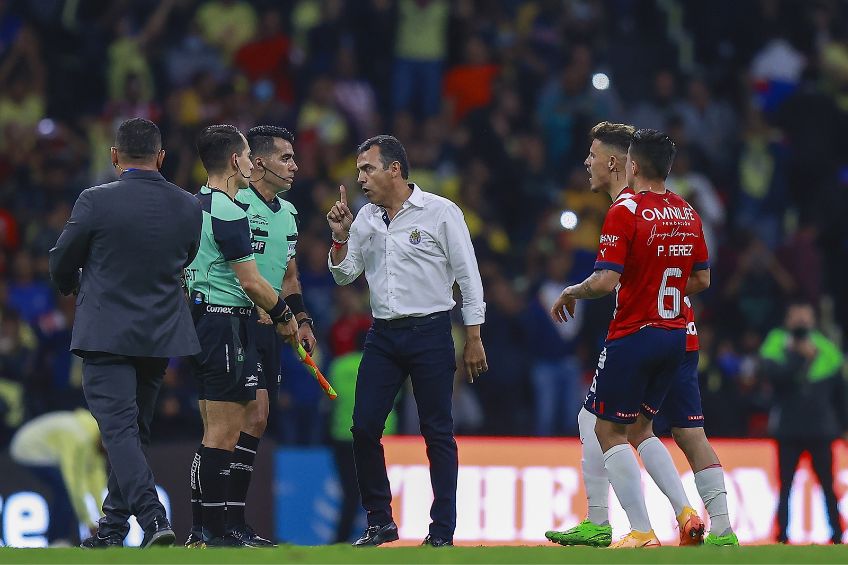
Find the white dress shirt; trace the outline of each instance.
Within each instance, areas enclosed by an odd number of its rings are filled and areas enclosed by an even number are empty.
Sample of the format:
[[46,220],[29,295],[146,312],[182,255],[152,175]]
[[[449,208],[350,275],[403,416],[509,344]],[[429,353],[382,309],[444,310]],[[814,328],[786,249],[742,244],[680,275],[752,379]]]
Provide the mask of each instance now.
[[373,316],[378,319],[393,319],[411,316],[424,316],[438,312],[451,310],[454,306],[453,285],[458,282],[463,299],[462,314],[465,326],[484,323],[485,309],[482,284],[470,235],[461,210],[450,200],[422,190],[412,183],[413,192],[387,227],[384,218],[384,209],[370,203],[361,208],[351,226],[346,257],[337,265],[332,265],[332,257],[328,258],[329,269],[337,285],[351,284],[364,270],[370,291],[370,300]]

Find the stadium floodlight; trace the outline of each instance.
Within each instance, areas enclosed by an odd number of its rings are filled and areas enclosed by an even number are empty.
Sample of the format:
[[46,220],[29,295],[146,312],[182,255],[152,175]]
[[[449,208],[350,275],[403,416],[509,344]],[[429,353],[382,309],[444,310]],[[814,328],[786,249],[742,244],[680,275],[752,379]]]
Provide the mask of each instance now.
[[604,73],[595,73],[592,77],[592,86],[596,89],[601,91],[606,90],[610,87],[610,79],[608,75]]
[[560,224],[563,229],[569,230],[573,230],[577,227],[578,223],[578,216],[574,211],[570,210],[565,210],[561,213],[560,220]]
[[44,118],[39,121],[37,127],[37,131],[41,136],[48,137],[55,133],[56,127],[55,121],[49,118]]

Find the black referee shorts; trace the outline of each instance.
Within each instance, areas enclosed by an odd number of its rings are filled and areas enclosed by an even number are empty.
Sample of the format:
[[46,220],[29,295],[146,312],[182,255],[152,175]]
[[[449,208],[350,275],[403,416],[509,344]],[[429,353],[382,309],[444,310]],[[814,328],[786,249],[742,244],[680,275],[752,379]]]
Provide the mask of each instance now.
[[257,355],[262,368],[259,380],[258,388],[267,389],[271,403],[276,400],[281,379],[281,349],[282,339],[277,335],[274,324],[261,324],[256,321],[255,326]]
[[225,401],[238,402],[255,400],[262,369],[256,350],[256,331],[252,308],[231,308],[236,313],[212,313],[205,311],[198,317],[195,325],[202,352],[190,357],[194,376],[198,381],[199,400]]

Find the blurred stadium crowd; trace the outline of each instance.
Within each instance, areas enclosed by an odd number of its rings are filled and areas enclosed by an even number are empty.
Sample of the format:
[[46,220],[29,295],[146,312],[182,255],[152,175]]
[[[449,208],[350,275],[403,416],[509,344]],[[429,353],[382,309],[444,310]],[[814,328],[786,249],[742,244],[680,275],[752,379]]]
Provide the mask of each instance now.
[[[324,217],[341,183],[355,187],[355,145],[372,134],[391,132],[407,145],[414,182],[461,205],[475,244],[489,307],[483,337],[491,370],[470,387],[457,377],[455,416],[458,434],[567,435],[576,433],[576,413],[595,366],[612,308],[612,298],[583,305],[574,321],[556,328],[547,317],[547,309],[566,283],[580,281],[591,271],[607,200],[590,192],[584,166],[589,128],[602,119],[667,130],[680,148],[669,183],[702,214],[712,257],[713,287],[697,300],[703,398],[708,433],[725,436],[763,436],[773,391],[759,369],[758,350],[767,331],[781,324],[786,301],[803,296],[820,308],[820,327],[839,344],[848,318],[848,83],[848,3],[839,1],[751,1],[741,10],[736,1],[625,0],[255,0],[0,0],[0,447],[25,419],[81,404],[80,361],[68,352],[75,298],[58,296],[47,276],[47,257],[81,189],[115,178],[108,152],[118,122],[137,115],[159,123],[167,152],[163,174],[192,193],[205,181],[194,147],[195,133],[210,123],[233,123],[243,130],[263,122],[284,125],[295,131],[299,172],[289,197],[301,214],[299,264],[307,306],[315,320],[322,365],[353,349],[370,322],[365,284],[337,289],[325,266],[330,237]],[[323,443],[330,406],[308,377],[291,373],[285,360],[283,393],[272,411],[271,433],[283,443]],[[178,360],[168,370],[155,427],[158,438],[197,438],[199,422],[191,381]],[[415,412],[401,399],[399,432],[415,428]]]

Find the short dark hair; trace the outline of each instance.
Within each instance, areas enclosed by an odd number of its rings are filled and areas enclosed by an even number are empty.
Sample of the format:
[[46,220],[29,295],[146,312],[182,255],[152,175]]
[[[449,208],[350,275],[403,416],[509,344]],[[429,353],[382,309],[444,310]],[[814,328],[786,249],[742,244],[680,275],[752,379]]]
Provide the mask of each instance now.
[[785,312],[788,313],[790,310],[798,308],[809,308],[813,310],[814,314],[817,314],[817,309],[815,304],[810,300],[802,295],[795,295],[790,298],[786,304]]
[[244,149],[241,133],[235,126],[227,124],[209,126],[203,129],[197,138],[196,145],[199,156],[207,173],[218,173],[226,170],[231,155],[235,153],[240,154]]
[[639,129],[633,135],[629,149],[631,159],[637,161],[646,178],[659,179],[665,180],[670,172],[676,152],[676,146],[667,134],[653,129]]
[[117,151],[131,159],[142,160],[153,158],[158,154],[162,147],[161,134],[157,125],[149,120],[137,117],[129,119],[121,123],[116,133],[115,144]]
[[375,145],[380,148],[380,155],[384,170],[388,168],[393,162],[397,161],[400,165],[402,179],[408,179],[409,175],[409,164],[405,148],[398,139],[390,135],[382,134],[370,138],[360,144],[357,148],[357,156],[365,152]]
[[274,138],[280,138],[294,144],[294,135],[287,128],[270,125],[259,125],[249,129],[246,135],[246,138],[251,149],[253,156],[266,156],[273,150]]
[[622,153],[626,153],[630,145],[635,128],[630,125],[603,121],[594,126],[590,132],[590,139],[594,140],[597,139],[602,143],[613,147]]

